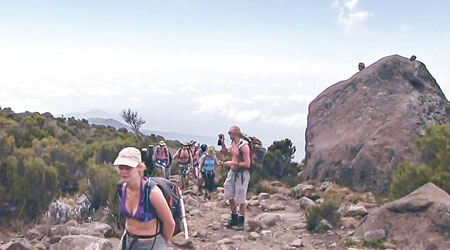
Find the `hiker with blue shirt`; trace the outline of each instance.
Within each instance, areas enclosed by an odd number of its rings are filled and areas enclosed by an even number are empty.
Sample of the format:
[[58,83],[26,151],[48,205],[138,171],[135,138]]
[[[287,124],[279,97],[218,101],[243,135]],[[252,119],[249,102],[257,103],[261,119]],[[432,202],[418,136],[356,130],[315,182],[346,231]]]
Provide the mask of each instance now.
[[[123,182],[120,206],[121,215],[126,218],[125,229],[120,242],[118,249],[127,250],[150,249],[166,249],[166,242],[172,238],[175,227],[175,223],[170,209],[159,186],[153,186],[148,193],[148,199],[144,195],[144,191],[148,181],[143,175],[145,169],[145,165],[142,161],[140,150],[133,147],[128,147],[121,150],[113,165],[117,167],[120,177]],[[144,200],[148,200],[154,210],[145,211],[144,206]]]
[[205,199],[211,200],[211,193],[212,193],[214,189],[215,167],[219,164],[218,161],[217,157],[215,155],[215,151],[213,147],[208,147],[206,151],[206,154],[201,157],[199,165],[201,172],[205,185]]

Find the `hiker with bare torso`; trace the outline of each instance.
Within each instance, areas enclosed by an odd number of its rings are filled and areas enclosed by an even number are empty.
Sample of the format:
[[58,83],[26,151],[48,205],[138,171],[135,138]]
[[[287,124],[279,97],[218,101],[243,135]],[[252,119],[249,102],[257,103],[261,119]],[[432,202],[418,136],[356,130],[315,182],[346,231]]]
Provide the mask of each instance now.
[[169,179],[170,175],[169,156],[169,151],[165,142],[164,141],[160,141],[158,145],[154,150],[155,158],[155,167],[159,170],[160,174],[159,175],[164,178]]
[[176,162],[178,169],[180,169],[181,183],[181,188],[184,189],[187,185],[189,181],[189,171],[191,167],[193,164],[192,155],[189,148],[189,143],[185,142],[183,143],[182,144],[182,148],[179,149],[175,154],[173,158],[174,162]]
[[[227,148],[225,144],[225,139],[222,134],[220,139],[222,148],[221,151],[225,156],[230,153],[232,158],[231,161],[224,162],[224,166],[230,169],[224,184],[224,193],[225,199],[228,199],[230,203],[231,212],[231,219],[226,226],[229,228],[236,226],[237,230],[244,230],[245,214],[247,209],[246,198],[248,186],[250,179],[250,173],[249,171],[251,163],[250,154],[250,147],[246,141],[242,137],[241,132],[239,127],[233,125],[228,132],[231,140],[231,148]],[[237,209],[239,204],[239,216]]]

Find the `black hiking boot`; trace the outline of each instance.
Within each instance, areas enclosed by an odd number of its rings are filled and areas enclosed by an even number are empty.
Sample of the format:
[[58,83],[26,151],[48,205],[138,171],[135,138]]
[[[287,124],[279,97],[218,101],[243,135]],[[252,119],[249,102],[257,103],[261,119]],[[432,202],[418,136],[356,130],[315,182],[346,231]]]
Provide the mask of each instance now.
[[238,224],[238,214],[233,214],[232,212],[231,217],[231,219],[229,221],[226,225],[226,228],[230,229],[231,228],[234,226],[237,226]]
[[239,216],[238,219],[238,224],[236,228],[236,230],[241,231],[245,230],[244,229],[244,227],[245,217],[243,216]]

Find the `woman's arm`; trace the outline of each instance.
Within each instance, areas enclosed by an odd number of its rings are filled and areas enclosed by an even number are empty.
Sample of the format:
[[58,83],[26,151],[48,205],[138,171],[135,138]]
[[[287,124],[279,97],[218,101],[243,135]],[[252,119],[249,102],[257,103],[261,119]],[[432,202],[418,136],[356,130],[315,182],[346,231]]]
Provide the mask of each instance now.
[[172,238],[175,227],[175,222],[173,219],[172,214],[168,205],[164,197],[162,191],[158,188],[160,187],[155,186],[152,190],[150,194],[150,199],[154,208],[155,208],[158,218],[161,220],[162,224],[162,234],[166,240],[167,241],[168,241]]
[[218,166],[219,164],[219,160],[218,162],[217,156],[214,156],[215,164],[215,166]]

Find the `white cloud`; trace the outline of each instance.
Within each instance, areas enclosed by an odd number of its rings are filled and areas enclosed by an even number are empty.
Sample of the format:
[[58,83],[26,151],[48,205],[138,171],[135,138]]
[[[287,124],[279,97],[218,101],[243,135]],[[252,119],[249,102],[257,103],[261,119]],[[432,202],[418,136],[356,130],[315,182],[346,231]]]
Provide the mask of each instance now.
[[337,0],[331,5],[338,10],[337,22],[343,27],[345,32],[349,33],[358,28],[363,26],[364,22],[372,15],[368,11],[362,10],[357,10],[358,0],[347,0],[343,1]]
[[354,8],[358,2],[358,0],[349,0],[345,2],[345,6],[349,9],[351,10],[354,9]]
[[180,92],[185,93],[183,92],[199,93],[200,91],[192,85],[186,85],[188,86],[184,86],[178,89],[179,91]]
[[311,102],[314,98],[314,96],[310,95],[294,94],[296,95],[292,95],[288,96],[287,100],[295,102],[306,103],[304,102],[308,103]]
[[230,113],[229,115],[230,117],[228,118],[233,118],[238,121],[241,122],[248,122],[253,121],[259,119],[262,112],[261,110],[257,109],[254,109],[250,110],[244,110],[234,113]]
[[239,102],[239,99],[231,95],[232,94],[218,93],[220,94],[215,94],[198,97],[193,99],[193,101],[197,103],[199,106],[199,108],[193,112],[197,113],[201,113],[204,112],[211,113],[215,112],[226,113],[226,109],[229,104],[231,103],[235,103]]
[[258,101],[273,101],[280,100],[282,97],[282,95],[256,95],[250,98],[253,100]]
[[262,121],[268,123],[274,123],[282,126],[293,127],[303,127],[306,125],[307,119],[307,114],[295,113],[294,114],[279,116],[264,116],[262,117]]

